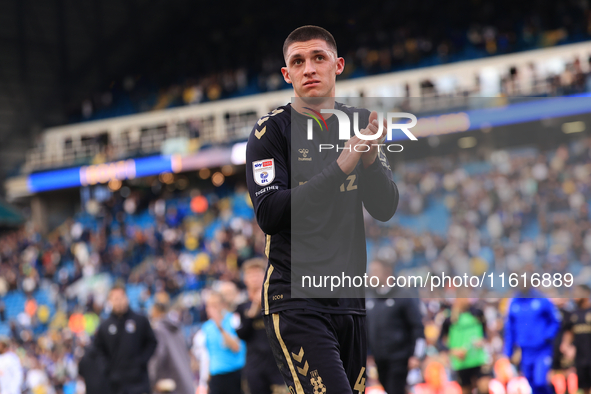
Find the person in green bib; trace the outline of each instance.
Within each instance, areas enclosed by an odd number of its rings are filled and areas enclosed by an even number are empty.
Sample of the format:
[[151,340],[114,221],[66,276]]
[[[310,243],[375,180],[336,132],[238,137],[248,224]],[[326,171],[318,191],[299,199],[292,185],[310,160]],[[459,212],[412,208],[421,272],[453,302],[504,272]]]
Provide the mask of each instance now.
[[481,367],[487,362],[487,354],[483,346],[486,332],[486,324],[483,312],[479,309],[473,306],[467,298],[456,298],[450,311],[450,315],[446,318],[442,326],[440,336],[440,341],[449,351],[452,371],[456,372],[463,394],[469,394],[476,388],[477,380],[482,376]]

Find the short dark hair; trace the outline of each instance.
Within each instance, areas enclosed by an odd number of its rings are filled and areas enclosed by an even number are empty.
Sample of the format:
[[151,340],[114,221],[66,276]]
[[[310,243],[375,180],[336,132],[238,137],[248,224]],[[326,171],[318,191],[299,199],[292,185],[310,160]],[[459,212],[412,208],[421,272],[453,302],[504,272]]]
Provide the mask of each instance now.
[[312,25],[307,25],[298,28],[291,32],[288,36],[284,42],[283,49],[283,54],[285,58],[288,48],[292,43],[299,42],[303,42],[315,39],[319,39],[323,40],[328,44],[330,48],[337,52],[337,47],[336,42],[332,34],[325,29],[324,28]]
[[119,279],[118,279],[111,288],[109,292],[109,294],[113,291],[118,290],[122,290],[125,294],[126,292],[126,286],[124,281]]

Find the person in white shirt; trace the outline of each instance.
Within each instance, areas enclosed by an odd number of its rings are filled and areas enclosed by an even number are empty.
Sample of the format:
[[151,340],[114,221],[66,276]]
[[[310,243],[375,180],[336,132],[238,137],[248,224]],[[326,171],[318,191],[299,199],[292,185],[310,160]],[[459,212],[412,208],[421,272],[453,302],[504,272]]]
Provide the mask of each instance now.
[[5,394],[21,394],[21,388],[23,381],[23,369],[19,358],[10,348],[10,342],[8,338],[4,337],[0,337],[0,393]]
[[197,392],[198,394],[207,393],[208,389],[209,371],[209,354],[206,347],[206,341],[205,334],[201,330],[196,333],[193,339],[193,344],[192,349],[193,354],[199,363],[199,375]]

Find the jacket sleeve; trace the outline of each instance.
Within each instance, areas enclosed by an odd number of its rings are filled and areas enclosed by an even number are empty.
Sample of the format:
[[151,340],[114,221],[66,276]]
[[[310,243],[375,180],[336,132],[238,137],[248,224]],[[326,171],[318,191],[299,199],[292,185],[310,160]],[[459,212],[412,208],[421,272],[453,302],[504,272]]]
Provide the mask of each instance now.
[[244,306],[240,306],[237,311],[240,319],[240,323],[236,329],[236,333],[239,338],[246,341],[252,336],[254,330],[253,327],[253,323],[254,319],[247,317],[245,311],[248,309]]
[[[328,194],[338,192],[340,184],[344,182],[347,176],[334,161],[321,172],[310,179],[302,185],[295,185],[290,189],[288,144],[285,137],[281,133],[275,121],[268,120],[260,126],[255,125],[248,140],[246,151],[246,179],[250,197],[252,201],[258,224],[265,234],[272,235],[289,228],[291,223],[292,207],[295,215],[322,204],[331,204]],[[255,177],[261,175],[254,172],[253,165],[272,159],[274,175],[271,181],[267,183]]]
[[473,313],[480,323],[482,327],[483,333],[483,337],[486,339],[488,337],[487,332],[487,324],[486,317],[483,310],[477,309],[475,309]]
[[153,330],[157,341],[157,345],[155,350],[149,361],[148,366],[148,373],[151,387],[154,388],[158,380],[159,376],[158,372],[162,368],[163,364],[166,360],[166,347],[163,340],[161,339],[165,334],[160,331],[159,329]]
[[151,357],[154,353],[157,347],[158,342],[148,319],[142,316],[142,318],[144,321],[145,328],[144,329],[144,345],[138,356],[141,365],[147,365]]
[[[511,304],[510,303],[508,310],[507,316],[504,327],[504,354],[509,358],[513,355],[514,342],[513,321]],[[512,304],[515,301],[511,301]]]
[[449,349],[448,344],[449,346],[448,338],[451,326],[451,321],[450,317],[446,317],[442,324],[437,344],[439,350],[448,351]]
[[411,342],[413,345],[413,352],[409,355],[421,358],[424,356],[426,349],[426,343],[424,337],[424,326],[422,320],[422,313],[420,307],[420,300],[416,298],[408,298],[406,304],[405,312],[411,333]]
[[362,199],[364,206],[371,216],[380,221],[384,222],[390,220],[393,216],[397,208],[399,199],[399,193],[397,187],[392,178],[392,173],[389,164],[385,155],[380,148],[375,161],[368,167],[364,169],[361,164],[360,188]]
[[165,358],[165,350],[163,345],[160,340],[158,330],[154,330],[154,334],[155,334],[158,341],[158,345],[156,345],[156,349],[153,354],[150,358],[150,362],[148,364],[148,375],[150,378],[150,387],[154,388],[158,379],[158,371],[160,370],[160,366],[162,362]]
[[[99,326],[94,337],[94,347],[96,348],[98,356],[104,360],[108,360],[108,351],[104,338],[103,330],[102,329],[102,325],[99,325]],[[107,365],[109,364],[108,362]]]

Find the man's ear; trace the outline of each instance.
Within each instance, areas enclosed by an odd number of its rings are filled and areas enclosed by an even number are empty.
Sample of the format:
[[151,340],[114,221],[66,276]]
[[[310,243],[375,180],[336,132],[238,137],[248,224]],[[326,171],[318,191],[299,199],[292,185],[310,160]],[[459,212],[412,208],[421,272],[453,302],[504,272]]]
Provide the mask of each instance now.
[[283,77],[286,83],[291,84],[292,84],[292,82],[289,75],[287,68],[288,67],[282,67],[281,70]]
[[336,75],[340,75],[344,70],[345,65],[345,61],[344,58],[338,56],[337,61]]

